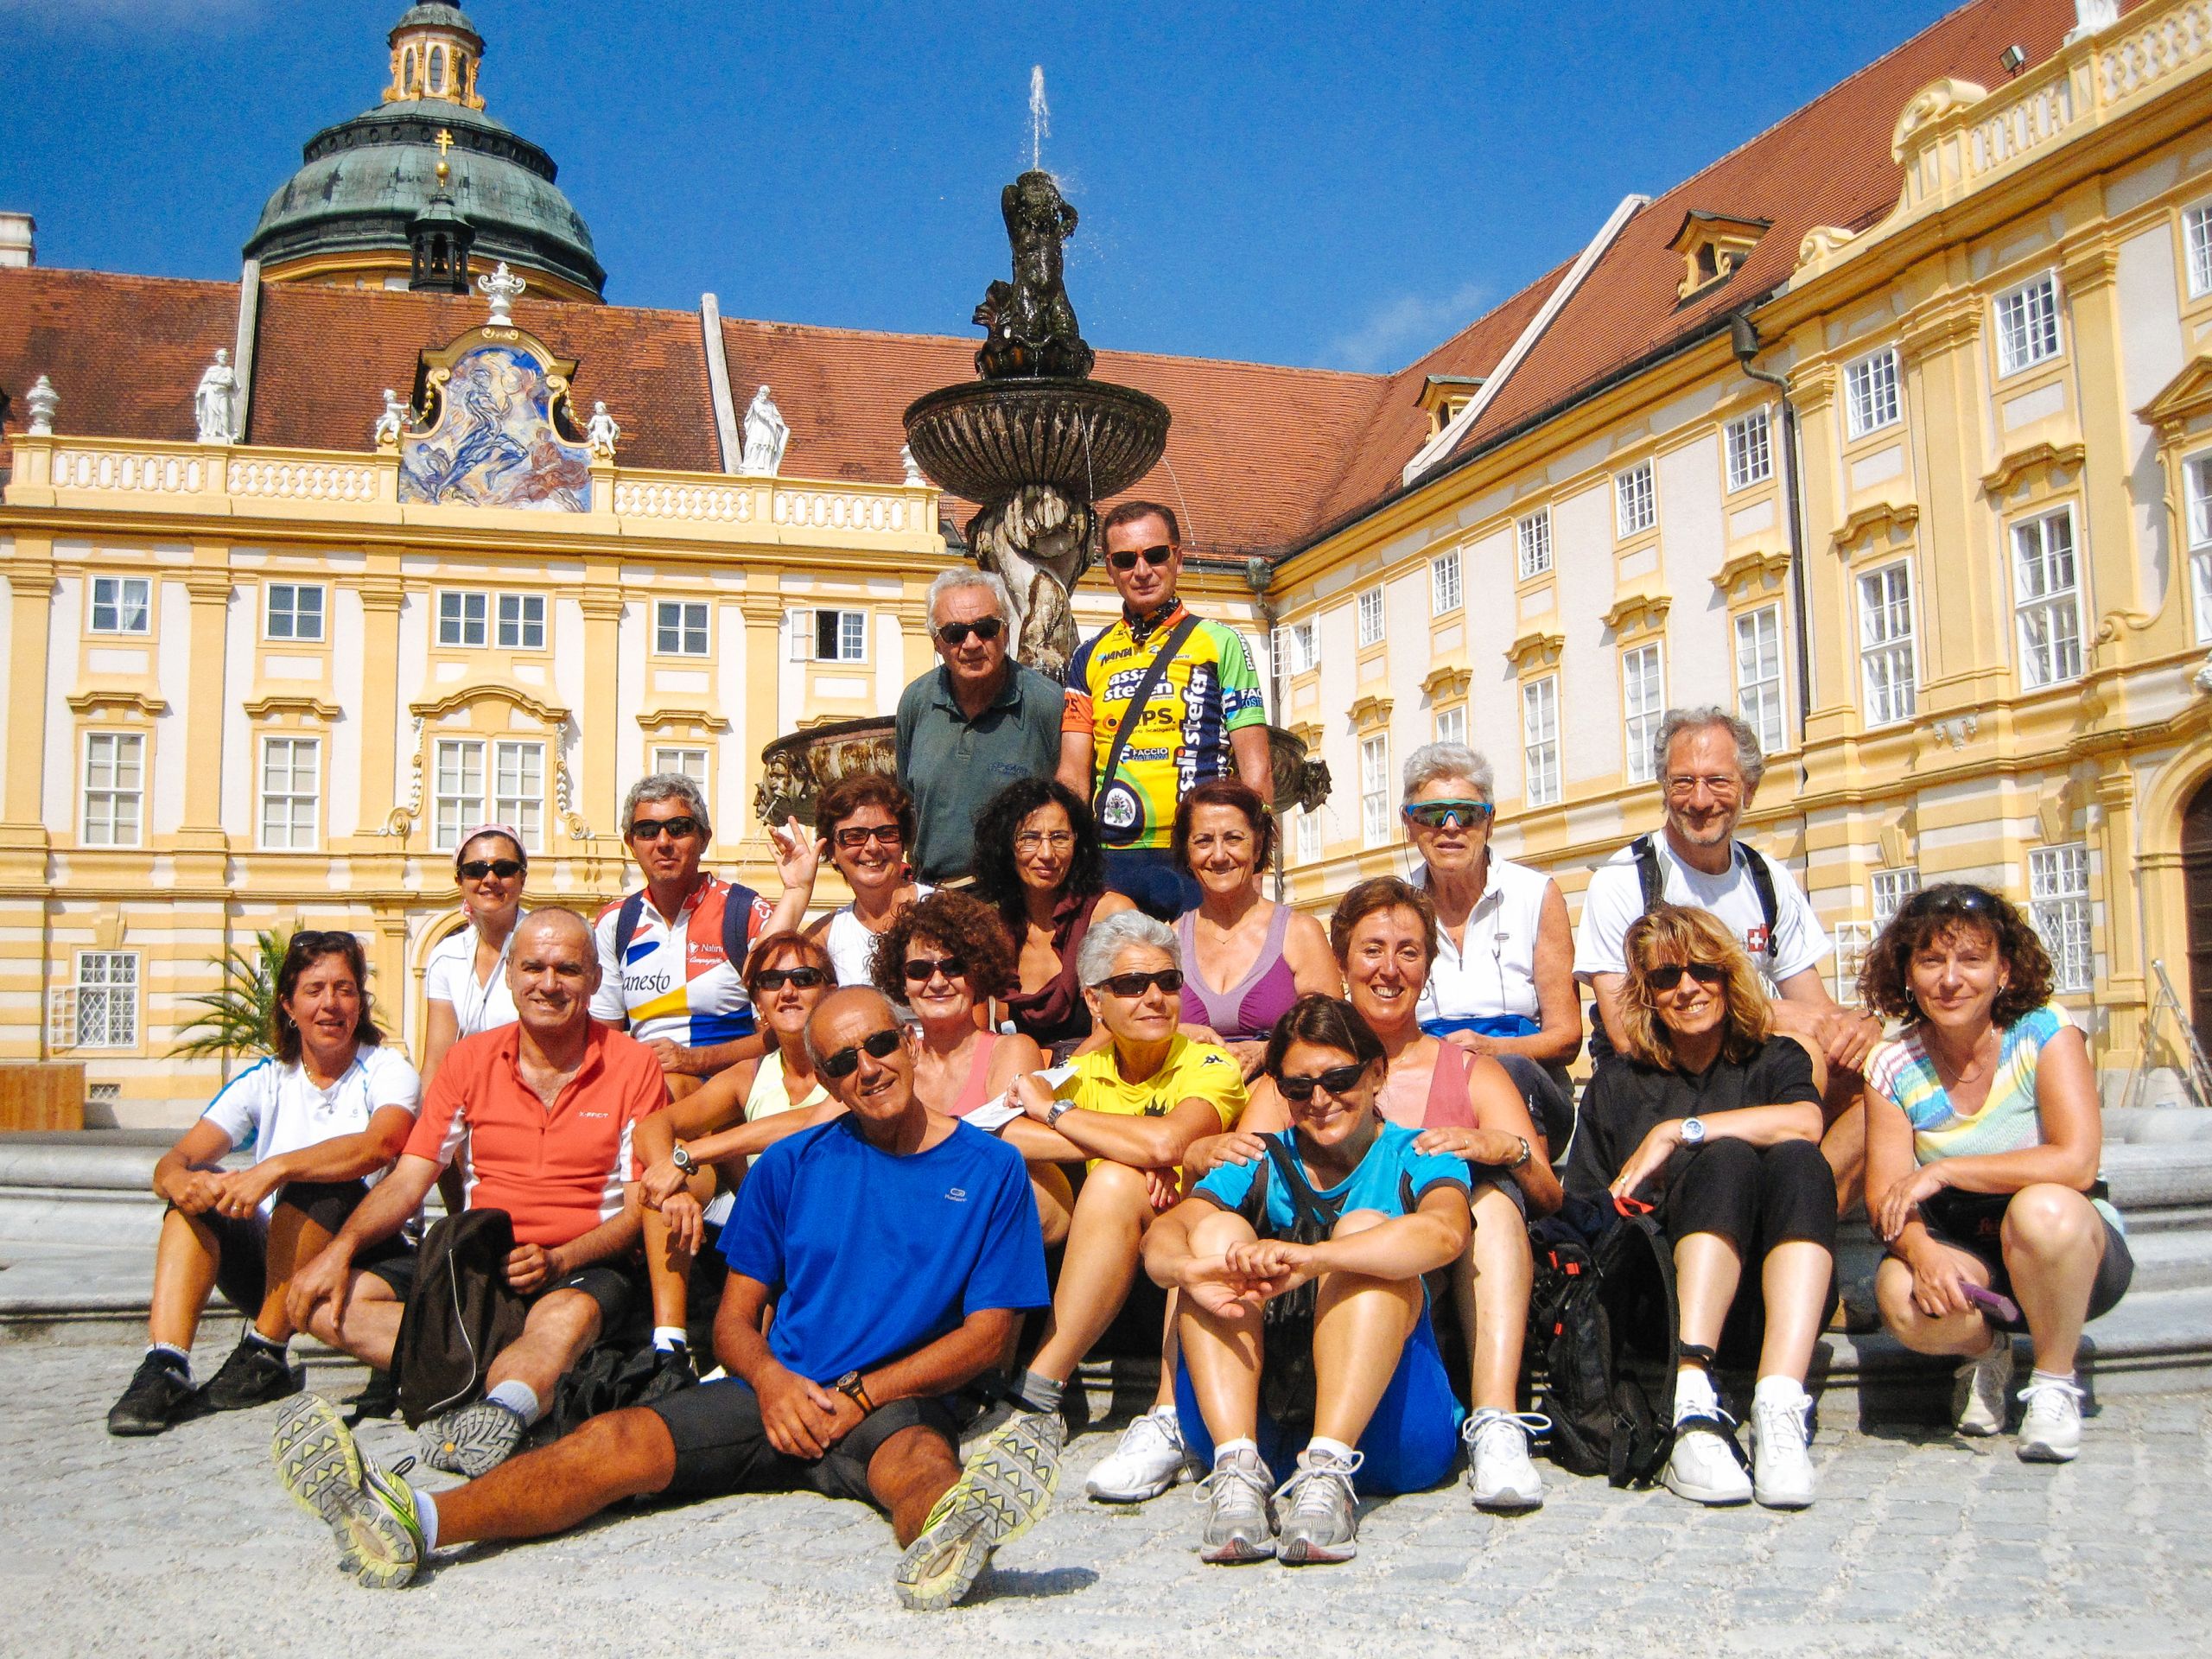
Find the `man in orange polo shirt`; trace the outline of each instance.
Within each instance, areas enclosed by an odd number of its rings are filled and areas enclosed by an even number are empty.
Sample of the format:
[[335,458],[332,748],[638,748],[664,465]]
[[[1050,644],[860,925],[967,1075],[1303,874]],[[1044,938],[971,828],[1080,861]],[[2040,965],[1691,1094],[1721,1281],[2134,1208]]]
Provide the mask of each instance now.
[[589,1019],[601,969],[590,927],[575,912],[552,906],[533,911],[515,928],[506,973],[519,1021],[461,1041],[448,1054],[397,1165],[293,1284],[290,1310],[298,1326],[383,1370],[390,1366],[416,1262],[412,1255],[355,1268],[356,1255],[399,1232],[458,1154],[469,1210],[504,1210],[512,1219],[515,1246],[505,1267],[509,1287],[531,1300],[523,1333],[489,1363],[484,1397],[423,1425],[423,1457],[432,1466],[476,1478],[505,1459],[550,1402],[557,1381],[603,1332],[625,1325],[642,1306],[640,1277],[633,1259],[639,1234],[633,1127],[667,1103],[660,1063],[645,1046]]

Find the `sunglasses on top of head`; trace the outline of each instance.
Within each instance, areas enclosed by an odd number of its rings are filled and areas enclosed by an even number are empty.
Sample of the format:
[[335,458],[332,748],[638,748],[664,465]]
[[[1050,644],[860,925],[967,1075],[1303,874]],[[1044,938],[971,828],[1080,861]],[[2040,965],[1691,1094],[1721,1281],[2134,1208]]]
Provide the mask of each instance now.
[[1724,982],[1727,970],[1719,963],[1699,962],[1687,964],[1666,963],[1649,969],[1645,975],[1646,981],[1654,990],[1662,993],[1675,990],[1687,973],[1701,985],[1711,986]]
[[1129,972],[1114,975],[1100,981],[1096,988],[1106,990],[1119,997],[1131,999],[1141,997],[1153,986],[1171,995],[1180,992],[1185,978],[1179,969],[1170,969],[1150,973]]
[[457,874],[465,879],[479,881],[489,874],[505,880],[512,878],[523,873],[525,867],[518,860],[508,858],[493,860],[473,860],[457,865]]
[[1281,1075],[1274,1079],[1279,1092],[1286,1101],[1301,1103],[1310,1101],[1318,1087],[1333,1097],[1341,1098],[1358,1085],[1368,1069],[1364,1065],[1355,1063],[1328,1070],[1315,1076]]
[[1108,562],[1113,569],[1125,573],[1133,569],[1141,557],[1147,565],[1156,568],[1163,566],[1173,556],[1174,550],[1170,544],[1154,544],[1142,549],[1122,549],[1113,550],[1107,555]]
[[935,631],[938,638],[949,646],[957,647],[963,645],[972,633],[976,638],[987,642],[996,639],[1004,629],[1004,620],[995,616],[987,616],[970,622],[952,622],[939,626]]
[[1402,816],[1410,823],[1427,829],[1469,828],[1489,821],[1494,813],[1493,803],[1472,799],[1455,798],[1406,804],[1402,809]]
[[856,1045],[848,1046],[826,1056],[820,1061],[818,1069],[823,1076],[832,1079],[841,1079],[855,1072],[859,1066],[861,1050],[876,1059],[886,1059],[901,1045],[901,1033],[896,1027],[887,1027],[873,1033]]

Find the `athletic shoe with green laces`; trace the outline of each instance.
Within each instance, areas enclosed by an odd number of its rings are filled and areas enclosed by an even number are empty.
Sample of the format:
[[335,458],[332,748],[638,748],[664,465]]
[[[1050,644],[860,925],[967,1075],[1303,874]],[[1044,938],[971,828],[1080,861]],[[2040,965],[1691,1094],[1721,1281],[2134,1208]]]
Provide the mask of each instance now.
[[894,1580],[899,1599],[909,1610],[931,1611],[947,1609],[964,1598],[996,1548],[1021,1535],[1044,1513],[1057,1487],[1065,1427],[1057,1412],[1017,1414],[985,1438],[967,1461],[960,1478],[937,1501],[922,1531],[901,1558]]
[[271,1454],[279,1482],[302,1508],[329,1526],[341,1548],[340,1567],[368,1588],[397,1588],[414,1579],[424,1554],[423,1533],[413,1495],[404,1482],[382,1470],[361,1451],[337,1408],[320,1395],[308,1395],[295,1402],[282,1415],[272,1435]]

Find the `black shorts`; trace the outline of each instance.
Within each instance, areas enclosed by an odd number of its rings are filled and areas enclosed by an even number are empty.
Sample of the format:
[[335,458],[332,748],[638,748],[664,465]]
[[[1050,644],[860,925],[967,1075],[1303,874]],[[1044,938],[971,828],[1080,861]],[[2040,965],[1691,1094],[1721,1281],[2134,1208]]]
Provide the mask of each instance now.
[[[2001,1245],[2001,1224],[2014,1194],[1980,1194],[1947,1187],[1920,1205],[1923,1223],[1932,1239],[1974,1256],[1989,1269],[1991,1289],[2009,1298],[2014,1294]],[[2093,1319],[2108,1312],[2120,1301],[2132,1281],[2134,1264],[2125,1236],[2100,1210],[2097,1214],[2105,1231],[2106,1249],[2093,1282],[2086,1318]],[[2008,1331],[2025,1332],[2028,1327],[2024,1319],[2002,1323]],[[2101,1181],[2086,1196],[2104,1198],[2105,1187]]]
[[696,1498],[745,1492],[810,1491],[827,1497],[857,1500],[881,1508],[868,1484],[868,1468],[874,1454],[891,1437],[907,1428],[922,1427],[941,1437],[957,1459],[959,1422],[947,1401],[938,1399],[906,1399],[887,1403],[870,1414],[821,1459],[809,1460],[777,1451],[767,1437],[757,1395],[749,1385],[735,1378],[722,1378],[682,1390],[646,1405],[666,1424],[675,1447],[677,1467],[666,1491],[671,1497]]
[[[217,1246],[216,1289],[226,1301],[249,1319],[257,1318],[267,1294],[267,1218],[260,1211],[240,1219],[210,1211],[192,1217],[214,1236]],[[276,1189],[275,1203],[297,1210],[326,1232],[336,1233],[366,1195],[367,1185],[359,1179],[346,1182],[290,1182]],[[373,1269],[389,1257],[411,1257],[411,1246],[396,1238],[377,1247],[359,1265]]]
[[[599,1336],[601,1340],[631,1334],[631,1319],[641,1317],[649,1305],[643,1294],[642,1273],[635,1268],[604,1262],[584,1267],[546,1285],[526,1300],[531,1306],[558,1290],[579,1290],[590,1296],[598,1307],[601,1322]],[[410,1249],[397,1258],[357,1259],[356,1266],[385,1281],[403,1304],[408,1300],[416,1281],[416,1254]]]

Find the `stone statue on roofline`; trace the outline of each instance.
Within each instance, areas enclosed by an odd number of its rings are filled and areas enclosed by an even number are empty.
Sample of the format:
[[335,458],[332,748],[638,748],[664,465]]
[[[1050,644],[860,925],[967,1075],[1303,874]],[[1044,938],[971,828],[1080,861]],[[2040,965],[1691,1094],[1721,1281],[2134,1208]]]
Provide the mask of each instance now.
[[740,473],[744,475],[772,477],[777,474],[789,440],[790,429],[770,396],[770,388],[763,384],[745,411]]
[[585,434],[587,449],[594,458],[612,461],[623,430],[610,413],[605,401],[595,401]]
[[396,448],[412,420],[412,410],[399,400],[393,390],[387,388],[383,391],[383,410],[374,423],[372,438],[375,447],[381,450]]
[[900,447],[899,460],[902,467],[905,485],[909,487],[925,487],[929,481],[913,455],[911,443]]
[[194,395],[198,442],[204,444],[227,445],[237,442],[235,401],[238,386],[237,376],[230,365],[228,349],[218,347],[213,360],[202,375]]
[[51,437],[54,434],[54,421],[61,399],[47,375],[41,373],[24,397],[29,415],[28,435],[36,437]]

